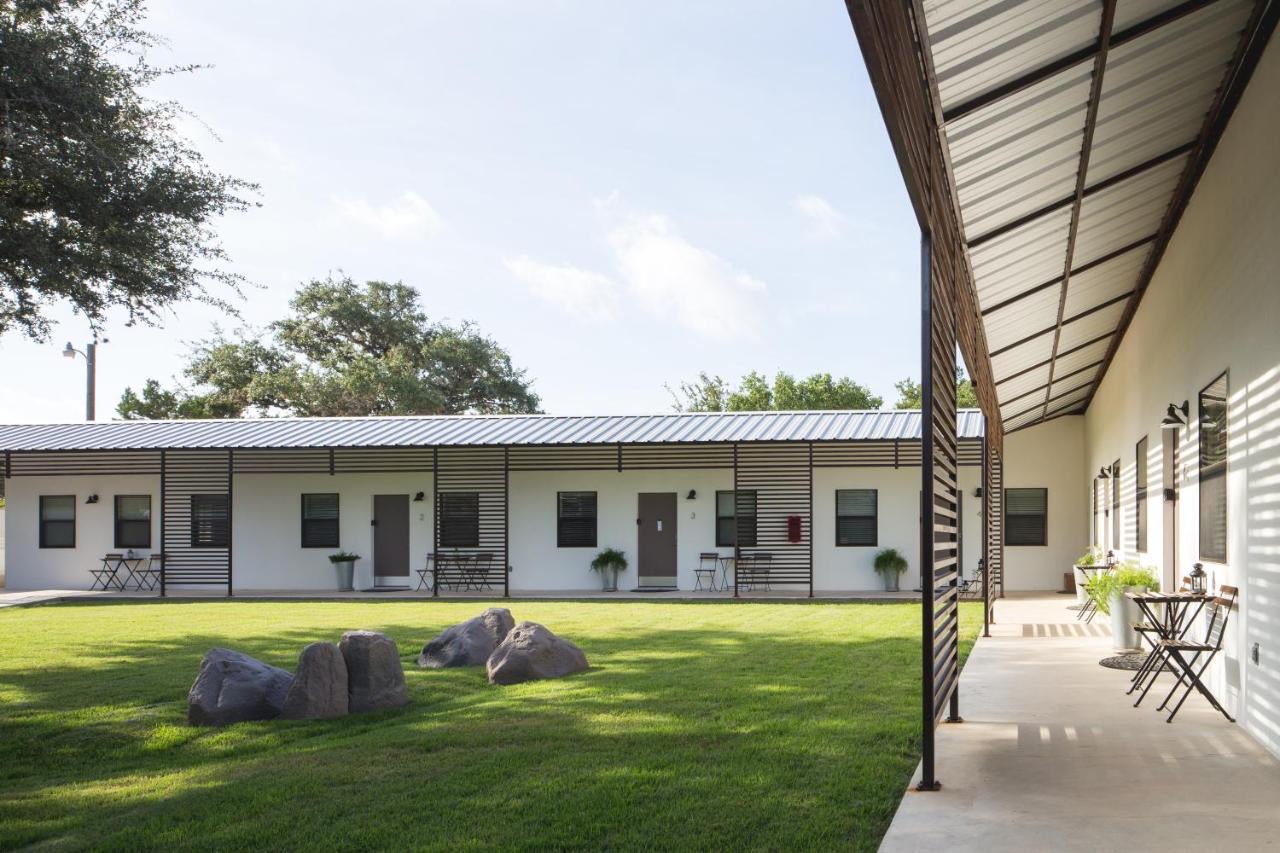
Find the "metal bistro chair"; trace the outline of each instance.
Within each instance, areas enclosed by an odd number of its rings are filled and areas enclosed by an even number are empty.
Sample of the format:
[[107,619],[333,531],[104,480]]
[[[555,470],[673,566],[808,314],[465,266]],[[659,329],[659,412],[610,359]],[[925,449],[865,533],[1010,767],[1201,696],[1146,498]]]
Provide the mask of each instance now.
[[715,577],[720,561],[720,555],[716,552],[701,552],[699,556],[699,562],[695,572],[695,591],[703,590],[716,591]]
[[415,591],[420,591],[426,589],[430,589],[432,585],[428,578],[432,576],[432,565],[434,557],[434,553],[426,553],[424,568],[415,570],[419,580]]
[[[1209,625],[1203,643],[1178,639],[1162,641],[1161,646],[1181,672],[1176,683],[1158,709],[1162,711],[1185,682],[1185,689],[1165,721],[1171,722],[1193,689],[1197,691],[1229,721],[1235,723],[1234,719],[1217,700],[1202,680],[1202,676],[1222,647],[1230,614],[1239,592],[1236,587],[1224,585],[1220,589],[1220,594],[1213,602]],[[1197,669],[1196,665],[1203,654],[1204,659]],[[1192,654],[1189,660],[1183,655]]]
[[744,554],[741,559],[744,564],[741,569],[746,578],[748,589],[754,591],[761,587],[766,591],[771,591],[771,578],[772,552],[755,552],[749,555]]
[[494,554],[490,552],[482,552],[474,555],[471,564],[471,583],[476,591],[493,591],[490,575],[494,560]]
[[137,589],[142,590],[154,591],[159,584],[165,556],[163,553],[151,553],[144,563],[134,573],[134,577],[137,583]]
[[961,597],[980,597],[982,593],[983,579],[984,568],[980,565],[975,571],[974,577],[968,578],[960,578],[959,585],[958,595]]
[[107,553],[101,559],[101,568],[89,570],[94,579],[89,590],[94,590],[100,588],[105,591],[115,588],[123,590],[123,584],[117,576],[124,557],[123,553]]
[[[1141,666],[1131,679],[1131,686],[1126,693],[1131,694],[1136,690],[1144,686],[1147,676],[1153,672],[1157,672],[1165,666],[1165,656],[1160,647],[1161,626],[1152,624],[1145,621],[1131,623],[1131,628],[1149,645],[1150,649]],[[1184,577],[1179,592],[1187,592],[1191,586],[1189,577]],[[1182,632],[1180,626],[1177,626],[1177,634],[1180,638]]]

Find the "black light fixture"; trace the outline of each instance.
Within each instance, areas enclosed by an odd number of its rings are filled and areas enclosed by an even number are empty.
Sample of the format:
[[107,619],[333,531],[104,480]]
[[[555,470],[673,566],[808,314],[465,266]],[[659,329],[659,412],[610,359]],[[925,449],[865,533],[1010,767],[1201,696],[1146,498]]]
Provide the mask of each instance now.
[[86,504],[96,504],[99,500],[99,496],[96,494],[90,494],[86,499]]
[[1100,470],[1098,475],[1099,479],[1109,479],[1111,476],[1110,470],[1105,466],[1099,469]]
[[696,490],[690,489],[686,497],[687,500],[695,500],[697,496]]
[[1180,405],[1172,403],[1168,403],[1166,415],[1163,419],[1161,425],[1161,429],[1176,430],[1188,425],[1189,421],[1189,401],[1186,400]]
[[423,491],[419,491],[414,495],[413,502],[423,502],[425,499],[425,494]]

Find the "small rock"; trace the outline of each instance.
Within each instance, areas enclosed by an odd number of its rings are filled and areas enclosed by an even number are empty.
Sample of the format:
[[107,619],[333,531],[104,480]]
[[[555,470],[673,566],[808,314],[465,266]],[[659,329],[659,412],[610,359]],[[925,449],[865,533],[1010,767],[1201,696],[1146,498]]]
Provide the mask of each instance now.
[[284,701],[281,716],[287,719],[324,719],[345,716],[348,712],[349,703],[348,690],[348,670],[341,650],[336,644],[316,642],[308,645],[302,650],[294,677]]
[[361,630],[343,633],[339,646],[347,668],[349,711],[356,712],[398,707],[408,704],[409,698],[396,643],[385,635],[374,631]]
[[572,642],[558,637],[540,623],[525,621],[515,626],[492,654],[487,663],[488,678],[491,683],[505,685],[519,683],[530,680],[559,677],[588,669],[588,663],[584,653]]
[[448,628],[424,646],[418,658],[418,666],[429,668],[441,668],[484,665],[497,646],[502,642],[514,626],[514,619],[507,608],[490,608],[478,616]]
[[196,679],[189,691],[187,717],[189,724],[219,726],[244,721],[274,719],[280,715],[292,680],[291,674],[284,670],[264,663],[242,653],[223,648],[214,648],[204,656]]

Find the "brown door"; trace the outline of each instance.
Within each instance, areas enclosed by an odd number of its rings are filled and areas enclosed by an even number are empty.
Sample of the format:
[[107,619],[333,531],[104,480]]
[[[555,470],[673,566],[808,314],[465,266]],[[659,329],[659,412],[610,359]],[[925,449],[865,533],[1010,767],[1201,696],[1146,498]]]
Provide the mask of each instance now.
[[374,495],[374,530],[374,573],[377,578],[401,579],[407,581],[409,572],[409,495]]
[[643,588],[675,588],[677,564],[677,493],[639,493],[638,498],[638,572],[639,586]]

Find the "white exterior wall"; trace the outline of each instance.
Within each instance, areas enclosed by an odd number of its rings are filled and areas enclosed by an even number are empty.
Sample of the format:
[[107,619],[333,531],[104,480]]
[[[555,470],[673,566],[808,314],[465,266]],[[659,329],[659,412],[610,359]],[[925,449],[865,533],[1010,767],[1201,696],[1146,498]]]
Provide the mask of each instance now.
[[1088,546],[1088,518],[1087,487],[1081,485],[1079,476],[1084,464],[1084,417],[1064,417],[1005,436],[1004,488],[1047,488],[1048,529],[1045,546],[1005,546],[1005,589],[1011,591],[1045,591],[1062,589],[1064,575]]
[[[152,550],[159,552],[159,475],[88,475],[48,477],[15,477],[7,480],[5,513],[6,588],[17,590],[40,589],[87,589],[93,581],[88,570],[100,568],[103,554],[122,550],[114,546],[114,495],[150,495],[152,500]],[[39,549],[39,495],[74,495],[76,499],[76,535],[74,548]],[[86,499],[94,493],[100,497],[96,504],[85,504]],[[137,553],[149,553],[144,548]]]
[[[1150,436],[1148,553],[1139,559],[1163,568],[1160,424],[1169,402],[1191,401],[1191,428],[1181,431],[1178,565],[1166,568],[1173,578],[1184,577],[1199,558],[1197,468],[1197,394],[1217,376],[1229,369],[1228,560],[1204,565],[1215,582],[1240,587],[1241,603],[1216,670],[1216,688],[1243,725],[1275,753],[1280,755],[1280,528],[1276,520],[1280,505],[1280,339],[1276,324],[1280,308],[1280,159],[1274,156],[1280,121],[1276,100],[1280,87],[1280,47],[1272,40],[1185,213],[1122,344],[1086,416],[1086,457],[1081,468],[1087,484],[1100,467],[1121,459],[1122,552],[1132,556],[1134,539],[1134,449],[1142,434]],[[1249,660],[1253,644],[1258,643],[1259,663]]]

